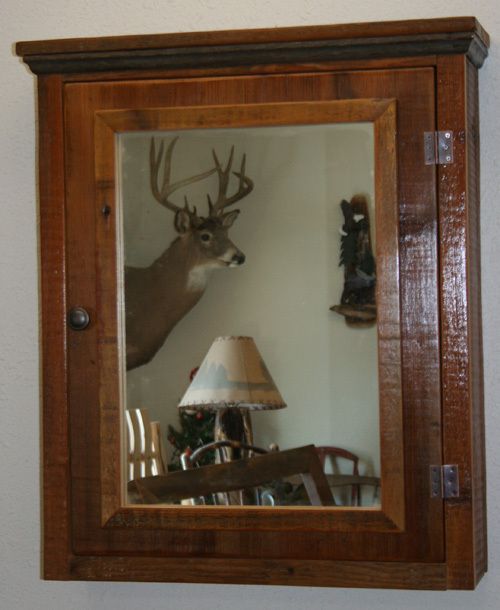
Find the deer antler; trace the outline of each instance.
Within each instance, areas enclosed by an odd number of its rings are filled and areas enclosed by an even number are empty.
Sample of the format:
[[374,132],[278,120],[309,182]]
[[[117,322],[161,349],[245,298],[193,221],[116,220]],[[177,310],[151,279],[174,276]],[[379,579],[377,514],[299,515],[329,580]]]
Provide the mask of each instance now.
[[[162,141],[157,154],[154,137],[151,139],[150,154],[150,181],[152,194],[159,203],[171,211],[177,212],[183,209],[187,212],[192,215],[196,215],[196,208],[189,209],[187,198],[184,197],[185,202],[184,209],[178,206],[169,200],[170,195],[179,189],[201,180],[211,175],[217,171],[216,167],[200,174],[180,180],[174,183],[170,182],[172,151],[179,137],[175,137],[168,146],[165,155],[164,154],[164,141]],[[164,155],[163,172],[163,181],[160,189],[159,184],[159,169]]]
[[[252,190],[254,186],[253,181],[245,175],[246,154],[243,155],[240,170],[239,172],[231,171],[234,155],[234,146],[232,146],[229,159],[225,168],[223,168],[214,150],[211,151],[215,162],[215,171],[217,171],[219,179],[219,191],[217,196],[217,200],[213,203],[209,195],[207,195],[209,208],[209,213],[211,217],[220,216],[224,208],[233,204],[247,196]],[[231,196],[227,197],[227,192],[231,173],[239,178],[238,190]]]

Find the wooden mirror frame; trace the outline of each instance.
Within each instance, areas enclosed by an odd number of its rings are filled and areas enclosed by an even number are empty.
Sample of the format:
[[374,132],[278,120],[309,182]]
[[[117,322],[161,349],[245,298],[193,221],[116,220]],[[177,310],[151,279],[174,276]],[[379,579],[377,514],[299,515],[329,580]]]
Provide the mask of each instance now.
[[[42,279],[43,395],[44,578],[244,583],[412,588],[473,588],[486,570],[485,477],[480,301],[477,72],[487,54],[488,36],[474,18],[461,18],[319,27],[18,43],[17,52],[38,76],[41,275]],[[398,423],[387,436],[385,447],[398,458],[383,462],[389,495],[394,488],[395,503],[384,497],[382,511],[367,510],[214,508],[200,518],[199,508],[123,507],[117,472],[120,446],[115,395],[107,380],[116,378],[116,280],[95,272],[93,254],[114,256],[114,234],[98,214],[113,197],[114,181],[111,135],[121,120],[162,126],[163,113],[154,102],[139,103],[141,98],[154,100],[158,83],[179,97],[177,112],[190,105],[186,82],[195,84],[202,100],[207,83],[223,83],[229,92],[214,104],[237,108],[235,84],[244,82],[277,82],[272,102],[309,102],[316,113],[321,101],[364,98],[363,91],[394,90],[415,93],[414,134],[409,109],[394,96],[374,95],[384,109],[371,118],[398,116],[399,163],[397,189],[400,238],[387,257],[388,268],[402,284],[390,311],[398,310],[401,296],[404,363],[395,374],[404,378],[401,418],[386,401],[382,406]],[[454,161],[420,168],[425,163],[423,127],[452,134]],[[461,476],[459,496],[432,498],[431,466],[454,465]],[[92,323],[85,335],[67,329],[67,311],[88,297]],[[302,92],[287,100],[285,95],[294,77],[304,83]],[[100,388],[98,403],[88,405],[87,385]],[[428,182],[420,206],[418,177],[425,175]],[[76,162],[83,161],[82,178],[74,178]],[[307,87],[324,92],[308,98]],[[394,208],[388,207],[391,222],[396,229]],[[255,102],[246,100],[247,114]],[[415,166],[404,165],[405,155]],[[92,233],[81,238],[88,225]]]
[[[186,511],[184,507],[170,507],[147,514],[148,526],[184,527],[188,529],[223,529],[227,519],[238,529],[269,528],[271,520],[275,529],[302,528],[329,529],[333,524],[359,522],[368,529],[404,527],[404,474],[402,436],[402,400],[399,319],[398,234],[396,158],[396,105],[394,100],[376,99],[315,102],[153,108],[137,110],[111,110],[95,113],[95,178],[98,206],[116,209],[116,180],[116,135],[122,132],[194,129],[202,124],[204,128],[257,127],[288,125],[309,125],[366,122],[373,124],[375,151],[375,198],[385,203],[376,210],[378,277],[378,342],[386,347],[380,350],[379,372],[380,419],[383,424],[381,432],[381,481],[383,497],[381,510],[353,511],[339,509],[317,522],[317,513],[313,508],[309,515],[304,506],[299,513],[277,508],[270,514],[259,507],[233,508],[212,507]],[[124,489],[120,476],[123,451],[120,391],[125,384],[121,377],[109,372],[125,369],[119,353],[119,343],[110,339],[116,336],[120,324],[116,304],[120,280],[117,276],[116,223],[98,223],[97,250],[98,293],[102,295],[112,293],[113,297],[101,299],[100,343],[102,347],[100,388],[107,403],[116,407],[101,424],[102,434],[108,441],[102,450],[101,480],[108,493],[102,495],[102,524],[138,522],[140,507],[126,507],[123,495]]]

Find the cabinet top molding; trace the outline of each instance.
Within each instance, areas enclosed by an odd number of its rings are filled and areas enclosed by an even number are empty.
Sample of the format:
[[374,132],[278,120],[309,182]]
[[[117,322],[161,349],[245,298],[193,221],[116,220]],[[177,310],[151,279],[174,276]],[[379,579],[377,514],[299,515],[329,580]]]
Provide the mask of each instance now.
[[432,19],[246,30],[239,30],[67,39],[20,42],[16,44],[16,54],[21,56],[35,74],[102,72],[121,70],[195,68],[218,68],[250,65],[373,59],[431,55],[465,54],[476,67],[480,67],[488,54],[489,36],[474,16]]

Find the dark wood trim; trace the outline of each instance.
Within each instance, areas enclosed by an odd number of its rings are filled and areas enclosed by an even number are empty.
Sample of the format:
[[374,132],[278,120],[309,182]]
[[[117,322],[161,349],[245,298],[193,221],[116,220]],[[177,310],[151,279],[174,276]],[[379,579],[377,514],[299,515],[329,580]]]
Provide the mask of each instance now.
[[69,73],[62,75],[63,83],[86,82],[92,82],[96,81],[103,82],[127,80],[149,80],[173,78],[198,78],[206,76],[214,77],[243,76],[248,75],[250,71],[252,75],[323,72],[331,72],[341,70],[377,70],[394,68],[398,69],[415,67],[416,68],[436,66],[438,55],[424,55],[419,57],[401,58],[386,58],[366,60],[332,61],[298,64],[276,64],[254,65],[250,68],[246,66],[204,69],[200,68],[166,70],[166,69],[144,71],[140,70],[128,70],[112,72],[82,73]]
[[64,133],[62,117],[63,91],[61,78],[57,76],[40,78],[38,85],[38,102],[39,138],[38,142],[40,227],[41,287],[41,332],[44,339],[41,352],[43,383],[42,391],[43,477],[43,510],[44,518],[43,537],[46,559],[43,564],[43,574],[45,578],[64,578],[67,573],[70,548],[70,485],[67,388],[65,271],[66,267],[64,195]]
[[466,54],[475,66],[480,67],[487,55],[489,37],[474,17],[461,17],[443,19],[327,26],[316,26],[267,30],[251,30],[115,37],[111,38],[21,42],[16,45],[16,51],[36,74],[102,72],[121,70],[139,70],[205,68],[217,68],[274,63],[291,64],[327,61],[404,57],[437,54]]

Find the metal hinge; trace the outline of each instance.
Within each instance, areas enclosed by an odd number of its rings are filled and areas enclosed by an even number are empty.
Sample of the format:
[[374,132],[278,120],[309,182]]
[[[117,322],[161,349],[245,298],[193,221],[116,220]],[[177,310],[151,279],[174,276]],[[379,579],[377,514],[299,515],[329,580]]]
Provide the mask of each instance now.
[[453,132],[449,130],[443,130],[445,131],[429,132],[424,132],[424,141],[425,163],[427,165],[436,165],[449,164],[453,163]]
[[459,472],[458,465],[445,465],[441,466],[437,465],[432,465],[430,468],[430,476],[431,498],[442,498],[446,499],[459,497]]

